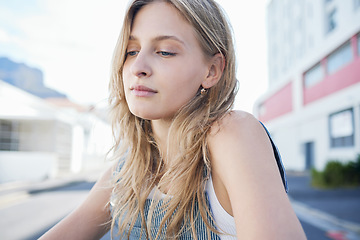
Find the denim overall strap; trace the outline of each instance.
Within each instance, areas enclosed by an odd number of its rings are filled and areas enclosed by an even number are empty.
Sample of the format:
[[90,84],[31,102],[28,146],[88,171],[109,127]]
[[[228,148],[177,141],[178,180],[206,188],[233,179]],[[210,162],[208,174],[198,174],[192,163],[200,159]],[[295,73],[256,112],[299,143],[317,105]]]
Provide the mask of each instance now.
[[263,123],[259,121],[264,128],[270,140],[273,150],[277,165],[281,176],[284,187],[286,192],[288,192],[288,187],[286,175],[285,169],[283,165],[280,153],[277,147],[273,141],[269,132]]

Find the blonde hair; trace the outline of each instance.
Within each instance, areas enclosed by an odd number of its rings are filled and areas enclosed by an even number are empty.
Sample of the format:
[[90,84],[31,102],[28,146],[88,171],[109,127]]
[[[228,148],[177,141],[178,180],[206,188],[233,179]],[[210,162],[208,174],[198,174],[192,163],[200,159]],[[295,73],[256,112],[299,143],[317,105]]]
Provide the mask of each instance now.
[[[206,215],[210,213],[206,203],[205,186],[210,170],[210,158],[207,145],[207,135],[213,123],[221,118],[232,108],[237,89],[237,82],[235,76],[235,56],[231,29],[221,8],[212,0],[163,0],[176,8],[188,23],[192,25],[196,32],[196,36],[204,53],[209,58],[220,52],[225,57],[225,65],[222,77],[217,84],[209,89],[206,95],[197,94],[191,101],[180,109],[174,117],[169,131],[167,156],[161,156],[152,134],[151,122],[133,115],[129,109],[125,97],[122,75],[128,41],[135,16],[140,9],[148,4],[160,0],[133,0],[126,13],[123,25],[114,53],[112,65],[112,75],[110,83],[110,100],[112,125],[115,142],[112,150],[116,159],[123,158],[121,170],[114,175],[113,210],[112,230],[118,218],[119,234],[123,234],[127,231],[131,231],[137,218],[141,215],[142,228],[144,228],[148,238],[151,238],[150,230],[153,211],[149,211],[148,221],[145,221],[144,205],[147,198],[154,187],[161,189],[171,186],[171,189],[176,189],[176,193],[164,202],[163,216],[160,226],[160,230],[166,223],[166,238],[177,238],[185,226],[191,226],[192,235],[196,240],[196,231],[191,223],[194,219],[194,208],[197,203],[201,217],[206,224],[208,231],[216,231],[209,222]],[[157,202],[153,198],[150,210],[153,209]],[[163,158],[172,160],[167,163],[165,170]],[[155,238],[159,238],[161,230]]]

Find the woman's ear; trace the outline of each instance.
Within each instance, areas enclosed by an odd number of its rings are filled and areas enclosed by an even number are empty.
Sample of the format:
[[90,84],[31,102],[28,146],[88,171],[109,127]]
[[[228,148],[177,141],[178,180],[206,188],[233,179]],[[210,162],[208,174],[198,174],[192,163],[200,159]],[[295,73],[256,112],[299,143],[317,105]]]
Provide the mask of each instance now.
[[225,65],[225,60],[224,56],[220,53],[218,53],[212,57],[209,62],[208,76],[207,74],[207,76],[202,83],[202,87],[207,89],[212,87],[213,86],[221,79],[222,75]]

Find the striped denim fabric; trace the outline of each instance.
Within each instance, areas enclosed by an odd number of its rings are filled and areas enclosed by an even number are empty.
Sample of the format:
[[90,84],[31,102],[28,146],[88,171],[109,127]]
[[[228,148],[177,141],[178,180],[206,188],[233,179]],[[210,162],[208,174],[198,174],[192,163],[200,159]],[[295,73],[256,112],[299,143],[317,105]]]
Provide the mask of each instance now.
[[[159,229],[161,221],[166,213],[161,210],[161,205],[163,200],[160,200],[155,207],[152,218],[152,226],[150,231],[151,237],[154,240],[160,230],[159,239],[165,239],[166,227],[166,223],[163,229]],[[139,214],[137,219],[129,235],[128,232],[121,234],[119,239],[127,239],[128,235],[130,240],[147,239],[146,232],[144,228],[142,228],[141,218]],[[206,225],[199,213],[198,205],[197,203],[195,207],[194,216],[195,222],[193,223],[196,231],[197,239],[202,240],[209,239],[207,234],[207,230]],[[181,240],[189,240],[194,239],[192,236],[190,226],[187,226],[181,234],[178,239]],[[152,199],[147,199],[145,205],[144,211],[145,219],[145,223],[147,220],[149,211]],[[212,232],[210,232],[210,240],[220,240],[219,236]],[[214,223],[208,215],[208,219],[211,225],[214,226]],[[206,196],[207,202],[208,207],[209,205],[208,196]],[[118,229],[114,229],[114,234],[116,235]],[[115,225],[118,226],[118,218]],[[130,223],[129,226],[130,229]]]

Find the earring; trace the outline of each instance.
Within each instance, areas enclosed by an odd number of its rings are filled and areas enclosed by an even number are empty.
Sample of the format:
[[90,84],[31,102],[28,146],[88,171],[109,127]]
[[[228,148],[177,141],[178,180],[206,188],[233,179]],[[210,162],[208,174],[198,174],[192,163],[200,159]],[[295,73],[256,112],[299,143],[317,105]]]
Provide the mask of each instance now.
[[207,92],[207,89],[203,88],[201,88],[200,93],[203,97]]

